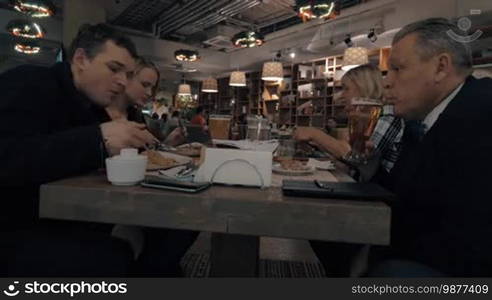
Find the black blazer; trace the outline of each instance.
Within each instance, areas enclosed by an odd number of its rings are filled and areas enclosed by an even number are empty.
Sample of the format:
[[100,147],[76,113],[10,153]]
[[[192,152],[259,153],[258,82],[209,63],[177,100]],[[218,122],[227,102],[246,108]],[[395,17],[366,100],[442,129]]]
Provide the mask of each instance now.
[[0,74],[0,190],[2,201],[0,212],[0,224],[3,229],[7,226],[16,228],[32,225],[38,217],[38,206],[39,186],[44,183],[94,170],[102,166],[105,156],[105,152],[97,117],[101,110],[75,89],[69,64],[58,63],[49,68],[30,66],[22,66]]
[[392,171],[393,189],[400,199],[393,205],[392,216],[392,248],[397,256],[421,262],[452,276],[492,276],[492,79],[479,80],[469,77],[460,91],[440,116],[434,125],[427,133],[420,144],[412,146],[404,142],[402,155]]

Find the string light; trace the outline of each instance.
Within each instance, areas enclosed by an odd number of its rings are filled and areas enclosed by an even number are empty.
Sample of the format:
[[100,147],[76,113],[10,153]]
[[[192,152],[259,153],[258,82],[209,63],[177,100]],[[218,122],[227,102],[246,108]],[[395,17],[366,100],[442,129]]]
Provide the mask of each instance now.
[[17,43],[14,47],[15,51],[20,52],[18,53],[28,54],[30,55],[39,53],[41,49],[37,44],[33,43]]
[[17,37],[28,38],[30,39],[43,38],[45,34],[44,30],[37,24],[22,20],[13,20],[8,23],[6,28],[11,34]]
[[[302,5],[298,5],[299,7],[298,11],[299,15],[304,22],[309,21],[312,19],[327,19],[336,17],[338,14],[337,5],[336,1],[314,1],[310,0],[312,1],[308,1],[307,0],[308,4]],[[300,1],[305,3],[307,1]]]
[[198,51],[181,49],[174,52],[176,60],[181,61],[185,61],[192,62],[196,61],[200,58],[199,55]]
[[11,0],[11,3],[15,10],[29,15],[35,18],[52,17],[55,13],[55,8],[53,4],[49,1],[45,0]]
[[241,48],[250,48],[258,46],[262,46],[264,43],[264,38],[260,33],[253,31],[245,31],[237,34],[232,38],[232,42],[236,47]]

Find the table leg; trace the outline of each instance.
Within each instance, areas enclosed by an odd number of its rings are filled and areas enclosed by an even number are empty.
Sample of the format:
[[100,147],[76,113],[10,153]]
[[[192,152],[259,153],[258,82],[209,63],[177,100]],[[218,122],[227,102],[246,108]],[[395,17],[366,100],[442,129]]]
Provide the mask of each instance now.
[[255,236],[237,235],[229,234],[213,233],[211,241],[212,245],[210,277],[258,277],[259,253],[259,237]]

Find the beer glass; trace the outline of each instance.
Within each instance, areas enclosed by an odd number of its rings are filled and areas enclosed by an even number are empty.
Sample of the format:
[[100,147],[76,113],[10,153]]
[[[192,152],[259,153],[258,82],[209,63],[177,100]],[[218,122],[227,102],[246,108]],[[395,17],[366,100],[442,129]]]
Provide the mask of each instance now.
[[211,115],[209,119],[209,128],[210,134],[213,139],[218,139],[227,140],[229,139],[229,135],[232,116],[228,115]]
[[366,143],[371,137],[379,118],[382,108],[382,103],[378,100],[366,98],[353,98],[350,103],[347,109],[348,113],[349,142],[351,147],[351,151],[345,158],[348,162],[356,164],[367,164]]
[[248,127],[247,138],[254,141],[257,140],[268,140],[270,137],[270,129],[268,124],[268,120],[264,118],[261,116],[249,116],[248,118],[247,116]]
[[296,141],[289,136],[279,137],[279,145],[276,151],[276,156],[278,161],[287,160],[291,160],[295,156],[296,148]]

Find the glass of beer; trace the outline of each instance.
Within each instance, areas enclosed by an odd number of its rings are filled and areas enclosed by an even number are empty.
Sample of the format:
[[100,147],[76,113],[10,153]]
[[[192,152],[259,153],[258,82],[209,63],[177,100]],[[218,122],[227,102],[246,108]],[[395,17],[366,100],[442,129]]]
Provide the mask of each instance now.
[[228,115],[210,115],[209,122],[209,129],[212,139],[218,139],[227,140],[229,139],[230,127],[232,116]]
[[349,142],[351,147],[351,151],[345,158],[348,162],[356,164],[367,164],[366,143],[371,137],[379,118],[382,108],[382,104],[379,100],[364,98],[353,98],[347,108],[348,114]]

